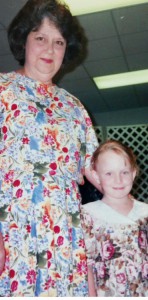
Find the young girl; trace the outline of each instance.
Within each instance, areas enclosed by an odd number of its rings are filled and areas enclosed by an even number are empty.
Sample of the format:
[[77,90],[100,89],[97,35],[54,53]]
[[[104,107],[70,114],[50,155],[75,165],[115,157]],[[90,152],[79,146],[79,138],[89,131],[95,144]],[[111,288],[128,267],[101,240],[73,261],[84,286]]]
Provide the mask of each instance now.
[[84,234],[85,237],[88,263],[89,296],[114,297],[147,297],[148,283],[147,279],[148,274],[147,245],[148,205],[136,200],[129,194],[131,190],[137,171],[136,159],[131,149],[116,141],[107,141],[98,148],[94,153],[92,160],[93,175],[101,186],[103,191],[103,199],[83,205],[82,214]]

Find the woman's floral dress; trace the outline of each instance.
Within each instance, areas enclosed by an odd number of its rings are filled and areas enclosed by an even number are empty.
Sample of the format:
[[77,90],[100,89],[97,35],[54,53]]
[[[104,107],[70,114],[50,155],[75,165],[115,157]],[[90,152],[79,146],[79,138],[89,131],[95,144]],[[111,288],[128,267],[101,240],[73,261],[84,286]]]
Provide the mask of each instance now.
[[87,282],[87,269],[84,240],[80,217],[80,205],[81,199],[77,183],[82,184],[84,167],[89,167],[91,154],[97,146],[98,142],[90,119],[82,104],[73,96],[63,89],[59,88],[55,85],[49,86],[13,72],[0,75],[0,205],[0,226],[4,239],[7,258],[4,271],[0,278],[0,296],[72,296],[87,296],[88,291]]
[[88,260],[88,265],[92,266],[94,273],[97,295],[101,297],[144,297],[148,296],[148,249],[147,245],[148,231],[148,204],[133,200],[134,204],[133,208],[127,216],[122,215],[104,203],[100,200],[83,205],[82,211],[83,225],[85,236],[86,249]]

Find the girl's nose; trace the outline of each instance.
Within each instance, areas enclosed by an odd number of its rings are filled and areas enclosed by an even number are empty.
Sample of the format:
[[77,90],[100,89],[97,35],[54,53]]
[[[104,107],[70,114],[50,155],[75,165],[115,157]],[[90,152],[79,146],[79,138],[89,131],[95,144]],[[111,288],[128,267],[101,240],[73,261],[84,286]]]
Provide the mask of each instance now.
[[115,180],[117,183],[121,183],[122,179],[122,178],[121,174],[116,174],[115,176]]

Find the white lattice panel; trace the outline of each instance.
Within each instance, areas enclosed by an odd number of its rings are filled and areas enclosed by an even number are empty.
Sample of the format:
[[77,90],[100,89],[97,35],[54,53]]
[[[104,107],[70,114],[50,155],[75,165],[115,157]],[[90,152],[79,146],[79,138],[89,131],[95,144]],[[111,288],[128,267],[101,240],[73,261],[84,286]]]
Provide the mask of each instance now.
[[97,136],[97,138],[100,144],[104,139],[103,132],[103,128],[98,126],[97,126],[94,128]]

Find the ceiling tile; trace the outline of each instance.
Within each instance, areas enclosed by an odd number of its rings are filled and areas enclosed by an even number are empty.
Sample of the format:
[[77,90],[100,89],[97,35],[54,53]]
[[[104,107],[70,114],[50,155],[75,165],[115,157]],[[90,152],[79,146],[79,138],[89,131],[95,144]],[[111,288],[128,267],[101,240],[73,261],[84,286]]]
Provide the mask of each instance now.
[[90,14],[86,15],[79,16],[78,18],[80,21],[80,22],[85,29],[86,34],[89,41],[97,39],[106,38],[106,37],[115,36],[116,34],[116,32],[112,18],[112,16],[110,12],[108,10],[107,12],[103,12]]
[[109,107],[109,110],[112,111],[118,110],[122,110],[139,107],[139,104],[135,94],[134,89],[132,86],[127,86],[125,87],[115,88],[109,89],[105,89],[100,91],[102,96],[105,100]]
[[138,54],[148,52],[148,32],[143,32],[139,33],[125,35],[120,37],[121,41],[125,54],[125,55]]
[[95,61],[89,62],[84,63],[84,65],[86,69],[87,73],[88,73],[93,77],[98,76],[102,76],[119,73],[126,72],[128,71],[126,62],[125,61],[124,57],[114,57],[116,58],[109,59],[105,59],[99,60],[99,59]]
[[148,52],[144,53],[142,53],[135,55],[129,55],[127,56],[127,60],[129,67],[130,71],[140,70],[144,69],[148,69]]
[[134,33],[148,30],[148,4],[143,4],[145,5],[140,5],[113,10],[113,15],[116,25],[118,32],[121,35],[129,33]]
[[1,30],[0,33],[0,55],[4,54],[7,55],[5,54],[10,54],[9,43],[8,45],[7,35],[5,30]]
[[102,39],[95,41],[91,41],[88,46],[88,55],[85,61],[87,62],[89,61],[93,61],[103,59],[112,58],[117,56],[118,57],[122,56],[122,51],[120,45],[120,43],[117,37],[113,37],[111,38]]
[[4,2],[0,4],[1,5],[0,12],[0,20],[2,24],[4,24],[5,27],[7,27],[13,18],[19,10],[27,1],[28,0],[0,0],[0,2]]
[[0,58],[0,72],[8,72],[18,69],[19,65],[18,64],[11,54],[7,54],[9,55],[1,55]]

